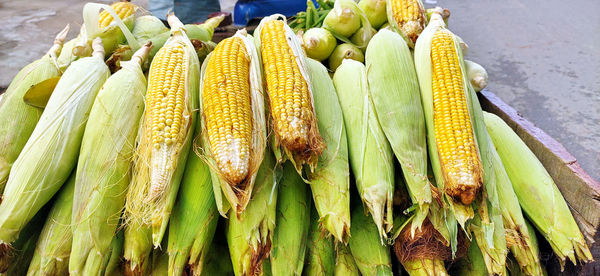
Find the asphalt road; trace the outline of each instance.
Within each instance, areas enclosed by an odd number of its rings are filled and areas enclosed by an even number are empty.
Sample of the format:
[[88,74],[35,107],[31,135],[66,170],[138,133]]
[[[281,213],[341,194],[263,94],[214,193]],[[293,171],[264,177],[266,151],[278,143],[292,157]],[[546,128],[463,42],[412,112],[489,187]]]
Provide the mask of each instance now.
[[[450,28],[471,46],[466,57],[481,64],[489,71],[489,89],[515,108],[526,118],[533,122],[560,142],[577,158],[584,169],[595,179],[600,180],[600,31],[600,17],[596,14],[600,7],[600,1],[524,0],[508,0],[504,1],[482,0],[476,1],[424,0],[426,6],[431,7],[437,5],[451,9]],[[39,57],[48,50],[55,34],[67,23],[71,23],[71,37],[75,35],[82,23],[81,12],[84,1],[68,0],[64,1],[52,0],[3,0],[0,5],[0,87],[6,87],[20,68]],[[148,0],[132,1],[145,7]],[[96,2],[112,2],[101,0]]]

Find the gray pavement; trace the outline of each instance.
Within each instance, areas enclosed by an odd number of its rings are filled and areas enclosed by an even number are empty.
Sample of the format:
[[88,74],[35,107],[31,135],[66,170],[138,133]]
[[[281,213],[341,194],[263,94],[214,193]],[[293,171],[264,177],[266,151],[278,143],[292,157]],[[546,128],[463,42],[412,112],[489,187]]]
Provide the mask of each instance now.
[[[523,116],[533,122],[560,142],[577,158],[584,169],[593,177],[600,180],[600,74],[600,17],[596,14],[600,7],[600,1],[525,0],[508,0],[504,1],[484,0],[476,1],[424,0],[426,6],[439,5],[451,9],[450,28],[470,45],[467,58],[482,64],[489,72],[489,89],[520,112]],[[0,88],[8,86],[13,76],[25,65],[41,56],[50,46],[53,37],[67,23],[71,23],[71,37],[75,36],[82,22],[81,9],[85,2],[73,0],[60,1],[56,0],[3,0],[0,5]],[[132,1],[147,7],[147,0],[140,1]],[[95,1],[107,3],[112,1]]]

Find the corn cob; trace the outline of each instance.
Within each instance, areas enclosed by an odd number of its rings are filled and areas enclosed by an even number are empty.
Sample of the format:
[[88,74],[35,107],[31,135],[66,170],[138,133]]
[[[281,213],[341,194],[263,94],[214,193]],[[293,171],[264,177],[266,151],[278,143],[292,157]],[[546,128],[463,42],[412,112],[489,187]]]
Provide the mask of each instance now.
[[416,276],[417,275],[431,276],[438,275],[449,275],[444,266],[444,261],[449,260],[452,256],[450,248],[445,245],[445,239],[433,226],[429,220],[426,220],[422,223],[421,228],[412,233],[411,228],[406,226],[413,223],[409,221],[400,231],[401,231],[394,244],[394,251],[397,258],[410,275]]
[[276,227],[274,231],[272,249],[270,259],[272,275],[301,275],[303,270],[307,239],[310,223],[310,213],[311,203],[309,191],[302,179],[297,174],[291,164],[287,163],[283,167],[283,174],[279,189],[277,208],[277,214]]
[[56,61],[57,57],[61,51],[62,46],[69,29],[68,24],[56,37],[53,45],[50,49],[43,57],[24,67],[15,77],[11,83],[0,101],[0,142],[3,146],[0,149],[0,194],[1,194],[8,179],[10,169],[29,138],[42,113],[42,109],[26,104],[23,100],[23,96],[28,95],[28,91],[37,90],[37,94],[44,96],[51,94],[62,72],[57,66]]
[[323,152],[325,145],[318,129],[313,100],[313,91],[306,67],[306,59],[297,37],[284,21],[278,19],[283,16],[277,14],[263,19],[255,31],[257,41],[262,58],[267,90],[270,106],[270,115],[274,132],[275,142],[274,150],[279,162],[283,161],[281,150],[285,153],[286,157],[291,160],[299,172],[304,163],[308,164],[313,171],[315,167],[319,156]]
[[392,209],[394,189],[394,173],[392,149],[383,132],[376,116],[368,86],[365,66],[358,62],[348,59],[337,69],[333,78],[343,114],[348,136],[349,154],[352,169],[360,196],[378,228],[381,239],[387,239],[387,233],[392,229],[393,223]]
[[103,86],[93,104],[83,138],[77,170],[73,218],[73,249],[69,266],[70,275],[88,275],[93,271],[98,271],[110,248],[125,201],[126,190],[131,178],[130,161],[133,155],[135,141],[141,116],[144,108],[144,96],[146,92],[146,79],[140,68],[152,46],[147,44],[136,53],[131,61],[123,64],[123,68],[109,78]]
[[420,34],[424,30],[428,23],[426,12],[421,1],[422,0],[386,0],[387,18],[392,28],[397,32],[402,35],[409,47],[413,48]]
[[[187,266],[193,275],[200,275],[204,270],[204,265],[216,228],[219,215],[213,194],[209,168],[205,162],[192,151],[187,162],[177,202],[174,207],[169,229],[168,247],[167,252],[169,256],[169,275],[182,275]],[[197,122],[196,137],[200,136],[201,128]]]
[[349,246],[358,268],[362,275],[392,275],[392,267],[389,247],[381,241],[377,227],[373,221],[364,214],[367,214],[360,203],[355,206],[355,208],[352,213],[352,218],[353,226],[351,230],[351,237],[349,240]]
[[127,194],[125,213],[127,221],[139,226],[152,228],[152,241],[155,247],[160,245],[168,223],[169,218],[179,187],[193,135],[193,129],[195,125],[196,115],[193,111],[197,108],[197,103],[199,72],[199,63],[193,48],[183,29],[183,25],[175,15],[169,14],[168,19],[171,26],[171,36],[152,61],[148,78],[148,91],[146,95],[146,106],[138,139],[139,141],[134,158],[133,178]]
[[0,268],[5,267],[7,254],[10,250],[10,245],[18,236],[20,231],[35,214],[59,189],[66,180],[75,165],[84,129],[93,100],[102,85],[109,75],[109,71],[103,61],[104,54],[100,39],[94,42],[95,53],[92,57],[82,59],[72,64],[63,75],[55,88],[43,114],[18,158],[13,165],[4,195],[4,200],[0,205],[0,239],[2,243],[0,253]]
[[27,275],[68,275],[69,256],[71,251],[72,238],[71,221],[75,181],[75,176],[73,173],[67,182],[66,182],[58,193],[46,220],[39,238]]
[[338,244],[336,250],[336,259],[335,266],[334,275],[345,276],[359,276],[360,274],[358,268],[354,259],[348,246],[340,244]]
[[315,208],[311,208],[310,224],[311,224],[309,231],[307,246],[305,265],[303,273],[309,276],[318,275],[333,275],[335,268],[335,254],[334,241],[328,233],[322,229],[321,223],[319,221],[319,215]]
[[267,151],[256,178],[256,186],[252,197],[246,209],[243,213],[239,214],[233,208],[229,214],[229,218],[226,233],[229,249],[235,275],[257,275],[261,272],[263,259],[268,259],[271,249],[273,232],[275,227],[277,195],[276,164],[275,159],[271,151]]
[[371,26],[376,29],[382,26],[387,21],[386,4],[386,0],[362,0],[358,2],[358,6],[363,10],[367,17]]
[[315,93],[315,109],[317,117],[324,118],[317,124],[327,146],[324,152],[319,158],[315,171],[308,174],[309,183],[311,187],[315,206],[319,214],[322,226],[332,234],[337,241],[347,243],[350,229],[349,169],[347,138],[342,111],[338,101],[335,88],[325,66],[315,60],[307,59],[307,67],[312,81],[312,88]]
[[489,133],[505,168],[521,206],[529,218],[550,244],[553,250],[557,255],[563,267],[567,258],[575,264],[577,259],[581,262],[587,262],[592,260],[592,256],[581,232],[572,215],[566,202],[549,174],[533,153],[519,137],[501,118],[489,113],[484,113],[485,122]]
[[417,216],[413,224],[413,231],[426,217],[432,200],[431,185],[427,178],[427,153],[425,124],[417,80],[411,54],[409,48],[400,36],[388,30],[380,30],[372,39],[366,51],[366,63],[368,83],[374,105],[374,109],[382,129],[395,155],[401,166],[407,188],[413,202],[418,205],[417,210]]
[[[124,19],[129,17],[135,12],[136,6],[128,1],[121,1],[119,2],[115,2],[109,6],[113,9],[120,19]],[[99,28],[106,28],[114,21],[112,17],[107,10],[103,10],[99,15]]]
[[482,90],[487,86],[488,76],[487,71],[480,65],[472,61],[465,60],[466,71],[471,84],[475,91],[478,92]]
[[201,100],[204,153],[207,160],[213,176],[213,184],[218,210],[225,216],[226,211],[221,198],[222,194],[237,213],[241,213],[246,207],[251,196],[258,169],[263,158],[266,144],[266,130],[259,58],[253,43],[253,39],[242,30],[232,37],[224,40],[218,44],[214,51],[205,61],[202,67],[201,80]]

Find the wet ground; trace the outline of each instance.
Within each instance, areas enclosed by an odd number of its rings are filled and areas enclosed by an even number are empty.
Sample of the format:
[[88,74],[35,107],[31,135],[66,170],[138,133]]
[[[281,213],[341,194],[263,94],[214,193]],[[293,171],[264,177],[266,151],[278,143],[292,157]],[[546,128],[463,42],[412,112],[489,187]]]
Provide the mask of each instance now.
[[[600,8],[600,1],[524,0],[508,0],[504,1],[484,0],[476,1],[424,0],[426,6],[439,5],[451,9],[450,28],[469,44],[468,58],[481,64],[489,71],[489,89],[515,108],[524,116],[562,143],[579,161],[584,169],[593,177],[600,181],[600,76],[600,18],[597,13]],[[8,86],[12,78],[20,68],[41,56],[50,46],[54,36],[67,23],[71,24],[71,37],[75,36],[82,22],[81,10],[85,2],[73,0],[62,1],[50,0],[2,0],[0,7],[0,88]],[[148,1],[132,1],[145,7]],[[95,1],[107,3],[112,1]]]

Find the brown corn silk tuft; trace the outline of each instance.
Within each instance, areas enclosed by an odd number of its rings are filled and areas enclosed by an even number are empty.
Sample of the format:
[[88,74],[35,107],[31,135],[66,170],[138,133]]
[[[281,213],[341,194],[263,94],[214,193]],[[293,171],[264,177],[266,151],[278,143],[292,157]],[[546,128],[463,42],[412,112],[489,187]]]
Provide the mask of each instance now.
[[473,202],[482,185],[482,169],[481,162],[476,144],[470,117],[462,74],[452,34],[445,30],[438,30],[433,37],[431,46],[432,80],[435,138],[444,177],[446,184],[446,192],[451,196],[459,199],[463,204],[467,205]]
[[427,218],[422,224],[420,230],[418,227],[415,231],[414,236],[411,236],[411,227],[404,227],[394,244],[394,251],[398,260],[402,263],[415,260],[426,259],[433,259],[448,260],[452,258],[452,253],[450,248],[446,246],[444,237],[435,229],[430,221]]
[[319,132],[312,97],[307,79],[302,73],[298,63],[298,58],[294,53],[287,40],[284,22],[280,20],[272,20],[265,23],[260,33],[261,45],[261,51],[266,79],[272,120],[272,125],[279,143],[286,149],[297,155],[300,159],[305,160],[310,164],[315,162],[326,146]]

